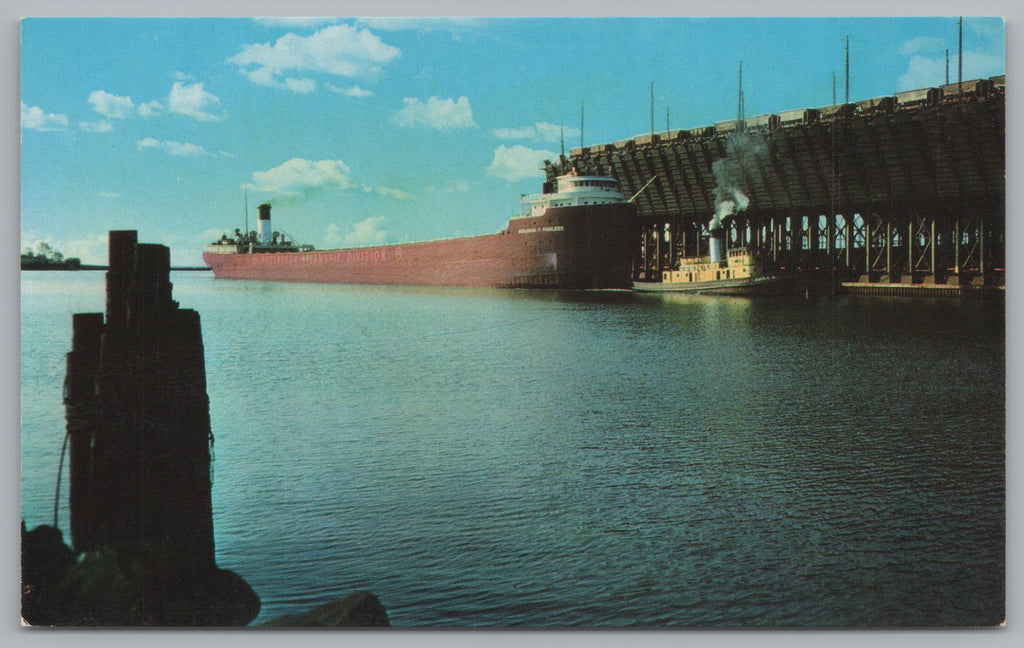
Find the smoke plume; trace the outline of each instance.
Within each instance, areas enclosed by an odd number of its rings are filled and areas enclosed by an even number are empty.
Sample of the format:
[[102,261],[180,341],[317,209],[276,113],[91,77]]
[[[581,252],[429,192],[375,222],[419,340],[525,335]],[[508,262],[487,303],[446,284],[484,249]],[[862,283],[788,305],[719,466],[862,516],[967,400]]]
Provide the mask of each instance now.
[[723,220],[747,209],[751,200],[742,188],[745,184],[745,176],[756,176],[758,172],[758,161],[767,159],[767,147],[762,137],[748,133],[735,133],[726,140],[726,157],[712,163],[712,172],[716,182],[715,193],[715,212],[709,224],[709,231],[721,228]]

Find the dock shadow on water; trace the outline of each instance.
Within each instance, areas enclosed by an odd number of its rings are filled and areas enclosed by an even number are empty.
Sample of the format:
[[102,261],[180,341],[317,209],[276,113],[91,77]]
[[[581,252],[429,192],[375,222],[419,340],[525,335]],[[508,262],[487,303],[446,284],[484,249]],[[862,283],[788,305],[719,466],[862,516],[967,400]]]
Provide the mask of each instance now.
[[[214,440],[210,424],[203,343],[198,312],[179,308],[171,296],[169,249],[162,245],[138,244],[135,231],[113,231],[109,239],[109,269],[106,275],[106,313],[76,313],[64,387],[67,433],[61,455],[69,459],[70,548],[56,522],[28,530],[22,521],[22,619],[32,626],[237,626],[249,624],[260,612],[260,599],[243,578],[216,565],[211,490],[211,450]],[[271,622],[267,625],[387,625],[387,613],[372,594],[365,593]]]

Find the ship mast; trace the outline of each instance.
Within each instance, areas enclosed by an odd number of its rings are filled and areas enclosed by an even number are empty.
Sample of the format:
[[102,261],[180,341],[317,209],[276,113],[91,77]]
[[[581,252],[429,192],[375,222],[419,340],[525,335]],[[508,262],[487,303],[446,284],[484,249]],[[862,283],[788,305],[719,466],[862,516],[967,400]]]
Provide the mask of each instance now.
[[581,98],[580,119],[580,147],[583,148],[584,144],[584,139],[583,134],[584,130],[584,102]]
[[244,236],[248,236],[248,223],[247,200],[247,187],[244,191],[244,213],[245,225]]
[[570,165],[568,159],[565,155],[564,127],[560,127],[560,138],[561,142],[560,157],[560,173],[566,173],[570,170]]

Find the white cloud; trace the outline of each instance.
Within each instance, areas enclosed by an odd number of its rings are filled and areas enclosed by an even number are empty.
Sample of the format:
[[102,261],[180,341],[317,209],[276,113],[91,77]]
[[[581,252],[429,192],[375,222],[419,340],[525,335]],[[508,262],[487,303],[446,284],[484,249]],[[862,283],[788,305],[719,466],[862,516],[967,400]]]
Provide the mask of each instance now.
[[200,121],[214,121],[222,119],[226,116],[222,109],[220,99],[214,95],[204,90],[203,83],[186,84],[181,81],[175,81],[167,100],[167,107],[171,112],[192,117]]
[[333,84],[327,84],[327,88],[332,92],[350,97],[363,98],[373,96],[374,92],[362,88],[357,85],[345,88],[342,88]]
[[253,172],[253,188],[258,191],[293,196],[309,189],[336,187],[342,191],[356,187],[350,176],[350,168],[341,160],[327,160],[313,161],[300,158],[294,158],[276,167],[265,171]]
[[908,63],[907,70],[897,79],[897,92],[937,86],[943,84],[945,80],[945,58],[939,59],[930,58],[920,55],[914,55]]
[[138,114],[143,117],[149,117],[158,115],[163,112],[163,107],[161,103],[157,101],[149,101],[138,106]]
[[78,257],[83,263],[101,265],[108,263],[108,233],[103,233],[67,241],[62,247],[66,257]]
[[246,77],[255,84],[270,87],[276,87],[284,89],[288,87],[284,83],[277,80],[273,69],[265,67],[261,68],[257,68],[251,71],[243,71]]
[[94,122],[79,122],[79,127],[83,132],[104,133],[113,131],[113,125],[111,122],[104,120]]
[[47,131],[62,130],[68,126],[68,119],[66,115],[47,113],[38,107],[30,107],[21,101],[21,127],[33,130]]
[[159,141],[153,138],[145,138],[137,142],[137,149],[140,150],[149,148],[161,150],[175,156],[191,157],[198,156],[205,156],[210,154],[202,147],[194,144],[172,141]]
[[[202,83],[187,83],[188,76],[177,72],[176,79],[168,96],[166,109],[173,113],[189,116],[202,121],[220,120],[225,117],[218,97],[204,90]],[[115,95],[99,89],[90,94],[88,102],[92,104],[95,111],[108,119],[126,119],[133,116],[152,117],[162,114],[166,107],[159,101],[149,101],[136,106],[130,97]],[[89,125],[84,125],[82,130],[88,130]],[[92,125],[99,125],[103,122],[97,122]]]
[[[915,54],[908,63],[907,69],[897,80],[897,92],[923,88],[936,87],[945,83],[946,70],[945,57],[931,58]],[[1004,60],[998,56],[975,52],[964,52],[963,80],[987,78],[1004,72]],[[955,84],[957,76],[957,63],[955,54],[950,55],[950,82]]]
[[114,119],[124,119],[136,115],[136,108],[130,97],[115,95],[102,90],[98,90],[91,92],[88,101],[93,107],[96,112],[107,118]]
[[974,33],[984,39],[994,41],[990,44],[1005,42],[1006,33],[1005,26],[1005,19],[1000,17],[992,17],[964,18],[964,26],[968,33]]
[[492,131],[494,135],[500,139],[523,139],[540,142],[557,143],[564,137],[572,138],[579,136],[579,130],[545,122],[537,122],[533,125],[516,128],[499,128]]
[[464,180],[456,180],[453,184],[439,188],[435,187],[428,187],[429,191],[437,192],[445,194],[460,193],[464,193],[468,192],[470,188],[470,184]]
[[492,131],[493,134],[500,139],[535,139],[537,134],[535,129],[530,126],[519,128],[497,128]]
[[332,223],[327,226],[327,232],[324,238],[327,249],[341,247],[344,240],[339,228],[336,224]]
[[347,233],[343,236],[341,241],[344,246],[356,246],[377,245],[382,244],[385,240],[387,232],[379,228],[386,218],[382,216],[370,217],[354,225],[352,231]]
[[543,177],[544,173],[540,166],[545,159],[555,159],[557,154],[544,150],[535,150],[519,145],[508,147],[501,145],[495,151],[491,164],[487,167],[487,171],[490,175],[511,181],[516,181],[531,177]]
[[390,197],[399,200],[409,200],[416,199],[414,195],[404,191],[396,189],[381,186],[373,187],[363,185],[363,191],[369,193],[375,193],[379,195]]
[[350,231],[343,233],[340,227],[333,223],[329,224],[325,238],[325,243],[328,248],[368,246],[381,244],[385,241],[387,232],[379,228],[385,219],[382,215],[368,218],[354,225]]
[[305,84],[294,85],[282,79],[288,72],[295,71],[350,77],[373,75],[381,71],[380,64],[387,63],[400,55],[399,49],[386,44],[370,31],[347,25],[333,25],[320,30],[309,36],[299,36],[291,32],[279,38],[274,44],[262,43],[245,45],[239,53],[228,59],[228,63],[235,63],[252,82],[261,85],[303,91],[309,86]]
[[477,125],[473,120],[472,111],[469,101],[466,97],[462,96],[455,102],[451,98],[443,99],[432,95],[425,103],[416,98],[403,98],[404,107],[395,115],[395,122],[402,127],[413,127],[417,125],[421,125],[444,131],[462,128],[476,127]]
[[963,69],[964,79],[971,79],[986,78],[1005,73],[1005,57],[978,52],[965,52]]
[[83,238],[70,240],[57,238],[51,236],[39,237],[37,233],[24,233],[21,242],[21,249],[30,248],[34,250],[40,249],[42,243],[50,248],[63,254],[64,258],[78,258],[83,264],[92,265],[105,265],[108,260],[108,250],[107,233],[97,234]]
[[910,55],[930,51],[936,51],[943,52],[943,41],[936,37],[925,36],[912,39],[903,43],[899,49],[899,53],[903,55]]
[[306,78],[299,79],[291,78],[285,79],[285,87],[290,90],[299,94],[310,94],[315,90],[316,84],[312,79]]

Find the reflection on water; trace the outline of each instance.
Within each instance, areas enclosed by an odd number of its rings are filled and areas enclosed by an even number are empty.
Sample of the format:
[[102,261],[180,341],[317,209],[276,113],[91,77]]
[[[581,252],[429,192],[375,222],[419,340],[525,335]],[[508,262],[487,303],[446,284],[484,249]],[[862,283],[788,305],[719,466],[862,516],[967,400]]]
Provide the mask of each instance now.
[[668,307],[676,310],[681,317],[692,318],[698,321],[705,335],[713,336],[716,332],[733,331],[748,331],[753,322],[756,304],[754,299],[736,296],[715,296],[679,293],[667,293],[654,297]]
[[[990,624],[1002,620],[1004,579],[1004,327],[1002,302],[936,301],[891,298],[755,299],[674,294],[408,289],[215,282],[206,275],[175,273],[175,299],[202,314],[216,454],[214,497],[219,565],[239,572],[264,599],[260,621],[366,588],[381,597],[395,625],[626,625],[895,625]],[[23,280],[23,511],[29,525],[48,522],[63,421],[59,392],[72,312],[103,310],[92,277],[70,292],[47,275]]]

